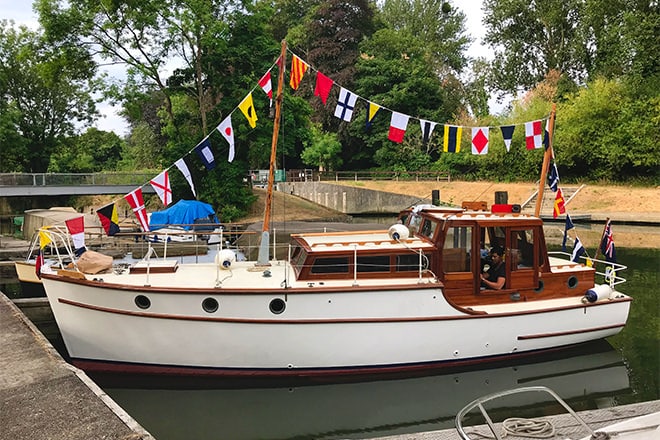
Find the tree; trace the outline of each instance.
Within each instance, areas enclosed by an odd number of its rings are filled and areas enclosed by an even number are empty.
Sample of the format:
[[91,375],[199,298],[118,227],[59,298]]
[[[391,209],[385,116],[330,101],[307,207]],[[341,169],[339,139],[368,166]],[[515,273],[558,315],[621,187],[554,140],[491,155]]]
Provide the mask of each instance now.
[[[305,59],[314,68],[332,79],[338,87],[351,88],[355,77],[356,63],[360,55],[359,44],[373,33],[373,4],[368,0],[348,2],[341,0],[327,0],[320,2],[310,11],[302,25],[303,34],[294,46],[294,50],[300,50]],[[321,124],[323,130],[330,132],[339,132],[342,139],[346,124],[334,116],[337,95],[331,94],[325,106],[316,96],[311,96],[312,88],[300,88],[295,94],[305,97],[313,108],[312,120]]]
[[558,128],[555,143],[557,147],[557,159],[560,175],[575,179],[603,179],[611,181],[640,180],[656,185],[660,182],[660,136],[657,129],[660,112],[660,98],[656,96],[639,98],[635,90],[616,80],[598,79],[581,90],[568,101],[558,106]]
[[118,168],[124,170],[149,169],[156,169],[160,163],[160,159],[162,156],[161,145],[156,134],[150,124],[145,121],[134,124],[130,134],[124,143],[121,155],[121,159],[118,164]]
[[588,52],[580,26],[584,13],[582,0],[560,0],[531,2],[524,0],[484,0],[484,23],[486,27],[485,41],[495,50],[491,81],[494,89],[514,93],[530,88],[542,80],[548,71],[556,69],[576,82],[583,82],[587,76],[589,61]]
[[[441,123],[450,120],[463,106],[463,93],[461,83],[452,74],[443,79],[439,77],[432,64],[428,62],[428,56],[425,43],[407,33],[385,28],[374,33],[371,38],[361,45],[362,57],[358,60],[355,87],[355,92],[360,96],[386,108],[415,117]],[[352,123],[349,128],[350,139],[344,142],[344,162],[355,169],[372,167],[376,165],[394,165],[381,160],[376,163],[375,158],[407,157],[388,153],[391,149],[399,147],[387,138],[391,111],[383,110],[375,117],[372,129],[366,132],[362,123]],[[416,148],[437,158],[437,151],[427,150],[421,141],[421,136],[415,137],[414,133],[421,131],[419,124],[412,124],[412,118],[405,139],[417,139]],[[365,113],[364,105],[360,105],[353,117],[353,121],[364,121]],[[400,164],[406,169],[412,169],[404,164]]]
[[[9,112],[1,118],[7,133],[19,133],[23,141],[17,142],[13,160],[15,171],[34,172],[43,172],[47,170],[51,154],[55,151],[60,139],[74,134],[78,125],[90,124],[98,115],[95,102],[91,95],[100,89],[101,81],[95,78],[96,66],[87,53],[79,47],[65,44],[52,45],[39,34],[24,27],[15,29],[3,20],[0,24],[0,106]],[[8,123],[14,124],[15,130],[9,130]]]
[[14,109],[11,109],[7,102],[0,101],[0,147],[0,172],[19,172],[23,171],[23,159],[28,155],[27,146],[27,140],[21,136],[18,130],[18,121],[21,114]]
[[172,42],[168,38],[168,23],[177,7],[176,1],[153,1],[155,0],[98,2],[83,0],[37,0],[34,4],[48,39],[56,44],[66,44],[75,45],[89,51],[89,55],[97,55],[113,63],[127,65],[129,75],[136,75],[149,81],[163,93],[167,114],[173,119],[170,99],[165,76],[165,66],[169,59]]
[[465,52],[471,40],[466,34],[465,21],[465,14],[458,9],[451,7],[448,2],[441,0],[387,0],[383,2],[381,17],[388,27],[411,36],[423,42],[428,56],[427,61],[433,65],[434,70],[440,74],[445,75],[450,72],[457,75],[467,66],[467,59]]
[[657,87],[659,56],[657,49],[657,36],[660,29],[660,16],[657,2],[630,0],[579,0],[530,2],[522,0],[484,0],[484,23],[487,30],[485,39],[495,51],[491,84],[497,90],[513,93],[530,88],[540,81],[548,71],[555,69],[576,84],[583,85],[600,77],[611,78],[623,76],[633,76],[636,80],[654,78]]
[[61,141],[56,151],[51,156],[48,172],[71,173],[89,173],[115,170],[121,157],[122,147],[123,142],[119,136],[112,132],[101,131],[96,128],[89,128],[86,132],[80,135],[69,137]]
[[312,138],[301,154],[301,158],[304,163],[308,165],[317,166],[320,171],[328,171],[336,169],[343,164],[340,157],[341,147],[341,143],[339,142],[335,133],[325,133],[318,127],[312,128]]

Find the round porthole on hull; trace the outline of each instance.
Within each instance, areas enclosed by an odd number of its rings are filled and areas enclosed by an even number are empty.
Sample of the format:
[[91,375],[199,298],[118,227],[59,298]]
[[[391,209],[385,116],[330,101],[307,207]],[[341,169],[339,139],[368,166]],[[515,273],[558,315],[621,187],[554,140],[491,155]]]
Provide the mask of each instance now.
[[570,276],[567,281],[567,283],[568,287],[572,289],[578,286],[578,281],[577,277],[573,276]]
[[270,301],[269,307],[270,311],[274,314],[282,314],[286,307],[285,301],[279,298],[276,298]]
[[149,298],[143,295],[140,295],[136,296],[134,301],[137,307],[141,309],[147,309],[151,306],[151,302]]
[[219,306],[218,301],[214,298],[208,297],[210,298],[205,298],[202,303],[202,307],[204,311],[208,313],[212,313],[216,312],[219,308]]

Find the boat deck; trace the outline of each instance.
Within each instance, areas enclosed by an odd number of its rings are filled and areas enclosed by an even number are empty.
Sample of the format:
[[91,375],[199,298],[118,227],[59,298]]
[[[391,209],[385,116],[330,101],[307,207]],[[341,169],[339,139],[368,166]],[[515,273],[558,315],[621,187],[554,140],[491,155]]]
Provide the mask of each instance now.
[[[320,282],[300,281],[295,280],[294,272],[290,265],[284,261],[273,262],[267,266],[256,266],[254,262],[233,262],[230,269],[220,269],[215,263],[175,264],[177,260],[170,260],[173,264],[160,260],[149,265],[148,274],[146,264],[142,263],[129,270],[119,273],[85,274],[88,280],[102,279],[104,283],[117,283],[136,286],[143,286],[147,284],[152,287],[216,289],[247,289],[251,290],[281,288],[285,287],[283,283],[286,279],[289,288],[308,288],[312,287],[347,288],[358,286],[369,287],[383,286],[383,279],[360,279],[356,282],[352,279],[324,280]],[[432,284],[441,287],[432,274],[425,272],[422,277],[388,278],[386,285],[407,287]]]

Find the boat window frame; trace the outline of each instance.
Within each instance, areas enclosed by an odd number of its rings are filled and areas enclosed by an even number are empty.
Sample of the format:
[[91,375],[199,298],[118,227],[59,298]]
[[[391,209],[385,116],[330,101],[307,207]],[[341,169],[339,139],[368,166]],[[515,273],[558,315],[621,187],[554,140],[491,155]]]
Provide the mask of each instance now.
[[[472,274],[474,264],[472,260],[476,224],[465,224],[457,223],[453,225],[447,225],[444,231],[444,240],[442,248],[440,250],[442,261],[442,270],[444,274],[468,273]],[[455,264],[463,270],[448,270],[450,258],[450,254],[457,254],[458,258],[451,257],[452,264]],[[446,252],[452,250],[459,250],[459,252]],[[455,235],[455,230],[462,231]]]
[[[311,262],[309,271],[310,275],[340,275],[344,276],[351,273],[351,269],[353,265],[351,256],[338,254],[339,255],[321,256],[315,256]],[[333,268],[345,268],[345,270],[330,270]],[[327,261],[329,264],[320,264],[321,261]],[[314,271],[319,268],[323,268],[326,270],[318,271]],[[330,262],[335,259],[338,262]]]
[[[357,262],[357,273],[390,273],[392,265],[391,256],[386,254],[364,255],[358,255]],[[368,262],[364,261],[369,259],[374,260],[379,260],[386,259],[388,263],[383,264],[376,261]],[[385,268],[385,270],[377,270],[382,268]]]

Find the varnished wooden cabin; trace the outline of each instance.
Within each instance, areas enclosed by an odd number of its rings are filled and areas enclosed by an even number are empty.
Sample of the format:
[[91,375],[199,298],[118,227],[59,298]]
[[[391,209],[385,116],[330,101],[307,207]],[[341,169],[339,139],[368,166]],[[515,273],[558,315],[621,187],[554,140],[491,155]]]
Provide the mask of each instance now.
[[[327,234],[298,234],[293,236],[295,246],[291,260],[298,281],[313,283],[328,283],[333,280],[353,280],[354,284],[379,282],[389,287],[400,285],[415,279],[434,280],[442,285],[444,294],[448,301],[459,307],[468,307],[480,304],[497,304],[555,298],[582,296],[594,286],[595,270],[583,265],[549,257],[546,246],[542,220],[526,214],[494,213],[448,208],[427,207],[420,209],[410,209],[402,212],[399,218],[400,223],[406,226],[410,236],[397,240],[383,231]],[[487,262],[485,258],[490,248],[497,245],[505,249],[506,280],[503,290],[482,289],[479,275]]]

